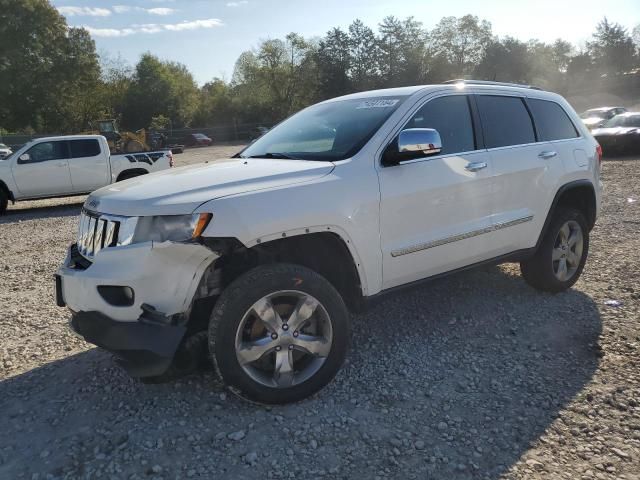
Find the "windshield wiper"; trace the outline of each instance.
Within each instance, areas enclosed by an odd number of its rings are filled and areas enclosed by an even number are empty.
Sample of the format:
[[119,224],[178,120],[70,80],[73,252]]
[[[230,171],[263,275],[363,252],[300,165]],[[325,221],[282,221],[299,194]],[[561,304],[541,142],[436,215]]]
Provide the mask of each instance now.
[[293,157],[289,155],[283,153],[271,152],[267,152],[267,153],[256,155],[252,155],[248,157],[243,157],[246,158],[260,158],[281,159],[287,159],[298,160],[298,158]]

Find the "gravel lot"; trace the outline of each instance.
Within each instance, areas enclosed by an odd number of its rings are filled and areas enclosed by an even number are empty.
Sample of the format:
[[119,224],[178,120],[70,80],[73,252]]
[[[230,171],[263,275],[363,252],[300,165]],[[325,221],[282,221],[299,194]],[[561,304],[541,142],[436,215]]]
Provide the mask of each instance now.
[[[486,268],[456,275],[385,299],[374,310],[353,319],[352,350],[347,364],[333,383],[314,398],[294,405],[270,408],[247,404],[228,394],[209,370],[172,384],[146,386],[127,377],[113,362],[111,356],[77,339],[67,328],[68,312],[54,306],[52,277],[73,237],[83,197],[17,204],[0,221],[0,478],[403,478],[465,479],[470,478],[640,478],[640,236],[640,192],[637,159],[605,161],[603,176],[606,183],[605,208],[593,233],[590,258],[581,279],[571,291],[557,296],[537,293],[525,285],[515,264]],[[229,155],[239,147],[211,147],[175,156],[179,165]],[[623,302],[619,307],[605,305],[609,299]]]

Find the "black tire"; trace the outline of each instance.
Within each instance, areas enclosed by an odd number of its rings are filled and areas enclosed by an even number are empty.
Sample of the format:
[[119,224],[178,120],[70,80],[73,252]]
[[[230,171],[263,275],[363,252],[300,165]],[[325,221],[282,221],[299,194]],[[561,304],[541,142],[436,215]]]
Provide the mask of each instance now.
[[[573,286],[580,276],[584,267],[588,255],[589,245],[589,229],[583,213],[576,209],[561,207],[554,212],[553,217],[536,253],[530,258],[520,263],[521,272],[526,282],[533,287],[539,290],[554,293],[562,292]],[[568,222],[573,222],[579,226],[582,236],[582,246],[579,263],[571,276],[563,280],[557,277],[554,271],[556,265],[553,259],[553,252],[559,237],[560,229]]]
[[6,191],[2,188],[0,188],[0,215],[4,214],[6,212],[8,204],[8,196]]
[[[209,327],[209,349],[214,361],[215,368],[222,380],[233,393],[247,400],[268,404],[283,404],[298,401],[311,396],[329,383],[338,372],[345,359],[349,344],[350,326],[349,314],[341,296],[327,280],[315,272],[302,266],[287,264],[274,264],[256,267],[238,278],[225,289],[219,298],[212,312]],[[325,322],[330,322],[331,344],[324,361],[310,377],[288,386],[267,386],[253,379],[240,364],[236,352],[236,335],[245,316],[255,303],[267,296],[281,291],[296,291],[303,297],[308,296],[316,300],[322,308]],[[273,351],[262,356],[275,355]],[[294,370],[293,377],[301,372]],[[315,312],[308,318],[315,318]],[[291,319],[287,320],[280,319],[285,323]],[[283,338],[287,335],[282,333]]]
[[169,368],[162,375],[150,377],[141,377],[141,382],[147,384],[158,384],[171,382],[191,374],[204,367],[208,362],[208,354],[207,331],[201,331],[186,338],[179,347]]

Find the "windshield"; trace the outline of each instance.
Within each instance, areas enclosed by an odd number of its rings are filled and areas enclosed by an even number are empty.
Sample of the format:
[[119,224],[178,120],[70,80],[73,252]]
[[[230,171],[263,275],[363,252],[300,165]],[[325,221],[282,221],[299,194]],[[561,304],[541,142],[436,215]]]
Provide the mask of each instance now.
[[5,144],[1,143],[0,144],[0,149],[6,149],[8,148]]
[[607,121],[604,125],[605,128],[618,127],[640,127],[640,115],[619,115]]
[[356,154],[406,98],[406,96],[364,98],[338,101],[315,105],[299,112],[272,129],[240,153],[242,158],[285,158],[326,161],[334,161],[346,159]]

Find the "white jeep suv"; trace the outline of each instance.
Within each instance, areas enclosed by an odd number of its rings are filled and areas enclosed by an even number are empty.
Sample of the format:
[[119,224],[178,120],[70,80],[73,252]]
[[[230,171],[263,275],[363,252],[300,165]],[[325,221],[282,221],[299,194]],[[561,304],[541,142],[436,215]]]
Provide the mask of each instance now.
[[72,328],[88,341],[115,353],[131,375],[156,382],[194,369],[207,349],[219,374],[233,392],[257,402],[282,403],[299,400],[321,389],[335,376],[346,355],[349,337],[349,311],[361,310],[373,298],[433,277],[490,262],[519,262],[525,281],[541,291],[560,292],[575,284],[587,259],[589,236],[600,208],[600,148],[569,104],[559,95],[524,86],[460,80],[453,83],[363,92],[329,100],[301,110],[230,159],[155,173],[99,189],[87,199],[80,218],[79,233],[56,277],[58,304],[72,309]]

